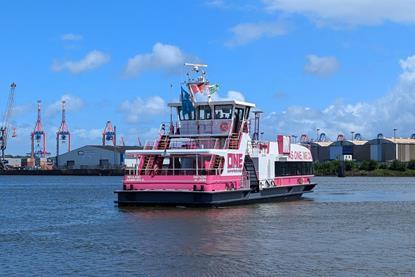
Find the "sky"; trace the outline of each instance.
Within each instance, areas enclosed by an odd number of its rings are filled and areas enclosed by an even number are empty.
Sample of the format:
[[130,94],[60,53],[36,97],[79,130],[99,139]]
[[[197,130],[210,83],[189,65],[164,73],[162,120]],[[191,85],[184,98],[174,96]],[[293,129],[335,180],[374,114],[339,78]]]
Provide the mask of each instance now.
[[352,132],[360,132],[363,138],[370,139],[380,133],[391,137],[395,127],[399,137],[409,137],[415,130],[415,2],[408,0],[318,0],[260,0],[238,1],[225,0],[131,1],[3,1],[0,11],[0,113],[4,110],[11,81],[16,83],[16,103],[11,123],[18,136],[10,139],[8,152],[12,154],[24,154],[30,151],[30,133],[36,123],[36,101],[41,99],[43,126],[47,134],[48,151],[53,154],[56,148],[55,135],[60,123],[60,101],[67,100],[67,120],[72,136],[73,148],[88,144],[99,144],[106,121],[111,120],[128,145],[137,145],[139,137],[142,142],[154,138],[161,122],[169,120],[168,102],[178,99],[180,84],[184,79],[183,62],[202,62],[208,64],[208,79],[220,86],[219,94],[221,98],[243,99],[254,103],[264,112],[262,123],[264,138],[273,139],[279,134],[316,136],[317,128],[334,140],[339,132],[350,138]]

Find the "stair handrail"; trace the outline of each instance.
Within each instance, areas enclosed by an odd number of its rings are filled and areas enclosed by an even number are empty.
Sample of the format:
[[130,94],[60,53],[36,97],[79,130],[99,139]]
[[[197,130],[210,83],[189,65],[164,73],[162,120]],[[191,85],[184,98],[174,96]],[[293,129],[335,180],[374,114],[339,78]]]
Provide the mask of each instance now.
[[219,149],[220,148],[219,145],[220,147],[220,142],[218,141],[221,141],[217,138],[216,137],[214,145],[214,149]]

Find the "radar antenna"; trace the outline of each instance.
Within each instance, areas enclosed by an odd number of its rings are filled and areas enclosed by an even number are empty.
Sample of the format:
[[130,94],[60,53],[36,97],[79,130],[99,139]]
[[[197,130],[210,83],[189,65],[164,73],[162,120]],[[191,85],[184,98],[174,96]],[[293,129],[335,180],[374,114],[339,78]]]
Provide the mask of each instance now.
[[[202,68],[206,68],[209,66],[206,64],[186,63],[185,62],[184,66],[189,67],[191,67],[191,71],[186,73],[188,80],[189,83],[207,83],[207,81],[205,77],[207,73],[205,70],[201,69]],[[197,77],[195,78],[191,75],[196,75]]]

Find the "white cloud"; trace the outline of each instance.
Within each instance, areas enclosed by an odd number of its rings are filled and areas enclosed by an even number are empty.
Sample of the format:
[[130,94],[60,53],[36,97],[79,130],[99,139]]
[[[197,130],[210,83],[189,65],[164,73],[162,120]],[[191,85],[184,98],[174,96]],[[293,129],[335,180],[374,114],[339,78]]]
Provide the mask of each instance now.
[[127,122],[132,123],[136,123],[144,118],[149,118],[150,116],[154,116],[164,114],[168,110],[166,102],[162,98],[158,96],[154,96],[146,99],[143,99],[139,97],[131,101],[127,100],[122,103],[120,107],[121,112],[125,113],[126,118]]
[[[220,93],[221,92],[218,92],[212,95],[212,100],[219,101],[233,100],[240,101],[245,101],[245,98],[242,92],[231,90],[227,92],[226,96],[222,97]],[[196,94],[196,101],[208,101],[208,96],[205,92],[204,94]]]
[[228,100],[245,101],[245,97],[244,96],[241,92],[231,90],[229,91],[228,90],[227,97],[223,98],[227,100]]
[[100,51],[94,50],[87,54],[84,58],[78,61],[66,61],[62,62],[56,61],[52,64],[52,70],[58,72],[65,70],[67,70],[73,74],[77,74],[95,69],[109,62],[110,58],[111,57],[107,54]]
[[206,0],[206,5],[211,7],[220,8],[224,8],[228,6],[225,2],[224,0],[208,0],[207,2]]
[[310,18],[320,25],[325,25],[329,24],[337,26],[347,25],[351,26],[356,25],[377,25],[387,21],[398,23],[415,23],[415,2],[411,0],[397,0],[393,1],[387,0],[321,0],[317,1],[303,0],[263,0],[268,11],[276,11],[295,14],[301,14]]
[[197,59],[186,54],[180,49],[176,46],[167,44],[163,44],[158,42],[152,47],[152,53],[138,54],[133,57],[129,59],[124,71],[125,76],[130,77],[138,75],[143,72],[149,70],[162,70],[170,72],[176,71],[183,66],[185,62],[189,62],[193,60]]
[[304,67],[304,71],[309,74],[320,76],[322,77],[331,75],[337,71],[339,67],[339,64],[336,58],[331,56],[324,57],[320,57],[315,55],[309,55],[305,58],[307,58],[307,63]]
[[276,133],[297,134],[301,132],[307,133],[313,137],[317,128],[324,132],[334,139],[339,132],[349,136],[351,131],[356,132],[360,132],[366,138],[374,138],[378,133],[382,133],[387,136],[392,136],[394,127],[398,129],[398,136],[406,137],[415,132],[415,128],[414,124],[415,120],[415,80],[415,55],[400,61],[402,72],[399,77],[398,82],[391,92],[371,102],[360,102],[352,104],[348,104],[338,101],[327,107],[321,110],[299,106],[293,106],[289,107],[284,111],[279,113],[275,112],[271,112],[264,117],[264,124],[266,133],[270,135]]
[[94,144],[98,144],[100,143],[99,139],[102,138],[103,129],[95,128],[90,129],[78,128],[79,129],[75,129],[72,131],[72,135],[81,139],[90,141],[90,143]]
[[147,128],[142,126],[138,129],[139,128],[131,128],[127,129],[126,142],[127,144],[127,142],[131,145],[138,145],[141,143],[142,147],[143,146],[147,143],[151,143],[149,144],[152,145],[152,143],[158,136],[160,132],[160,128],[153,127]]
[[82,39],[83,38],[82,35],[70,33],[66,33],[68,34],[64,34],[61,36],[61,40],[66,41],[78,41]]
[[66,102],[65,106],[67,111],[77,111],[83,108],[85,104],[83,100],[80,97],[68,94],[65,94],[58,100],[47,106],[45,114],[48,116],[54,115],[60,112],[61,112],[62,102],[62,100]]
[[233,35],[233,37],[224,44],[230,46],[237,46],[249,43],[256,40],[266,37],[274,37],[284,35],[287,33],[286,25],[285,27],[281,22],[258,22],[254,23],[242,23],[235,26],[230,29]]
[[12,114],[12,118],[10,119],[15,120],[17,116],[18,117],[22,115],[24,115],[32,112],[35,111],[35,105],[33,104],[24,104],[20,105],[17,105],[13,107]]
[[241,3],[241,1],[237,2],[228,1],[222,0],[207,0],[206,2],[205,0],[205,5],[211,8],[214,8],[224,10],[229,10],[236,11],[234,10],[243,11],[255,11],[259,10],[260,7],[258,6],[256,2],[248,3]]

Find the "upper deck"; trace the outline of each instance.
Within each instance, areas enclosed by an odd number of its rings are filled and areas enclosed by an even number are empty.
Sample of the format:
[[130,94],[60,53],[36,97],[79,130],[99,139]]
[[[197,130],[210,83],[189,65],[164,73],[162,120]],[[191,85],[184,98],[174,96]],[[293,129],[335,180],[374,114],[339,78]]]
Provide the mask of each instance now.
[[229,136],[230,133],[237,133],[244,122],[248,122],[251,109],[255,107],[255,104],[247,102],[234,100],[228,100],[224,101],[214,101],[198,102],[194,104],[194,109],[186,114],[183,114],[182,103],[169,103],[168,106],[175,110],[177,119],[176,130],[169,136],[174,137],[198,137],[203,136],[218,137]]

